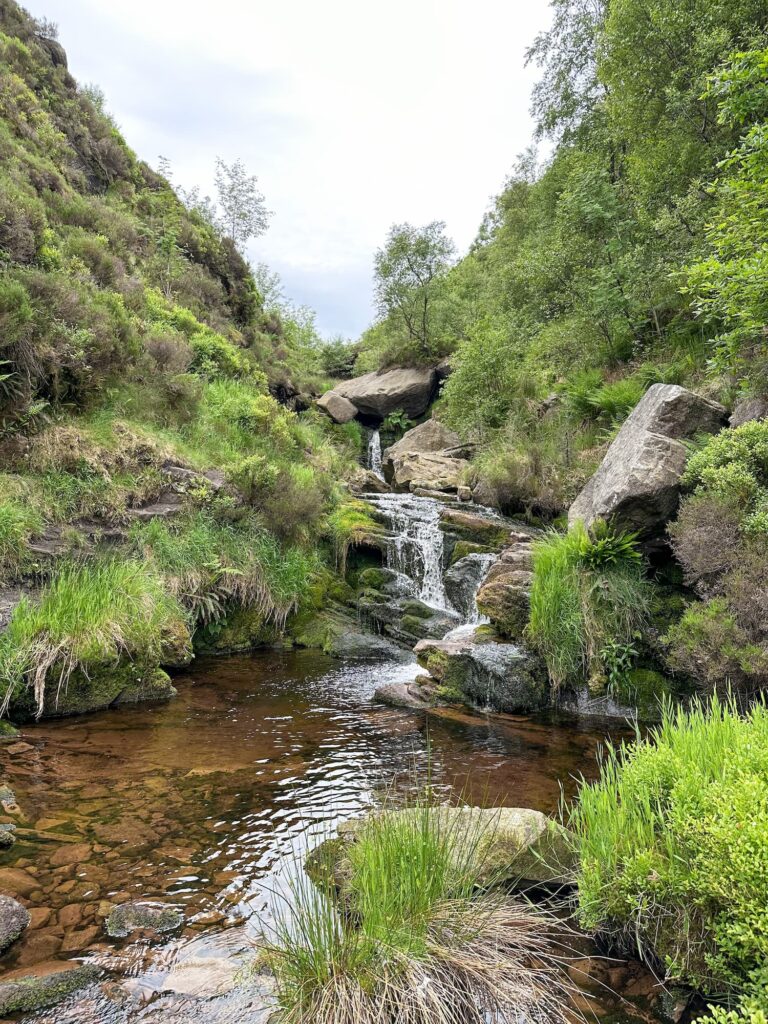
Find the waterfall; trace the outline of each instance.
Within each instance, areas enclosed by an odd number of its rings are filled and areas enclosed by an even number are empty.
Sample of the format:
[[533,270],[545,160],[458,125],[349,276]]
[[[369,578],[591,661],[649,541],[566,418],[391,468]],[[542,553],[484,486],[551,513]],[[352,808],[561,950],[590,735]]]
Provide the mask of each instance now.
[[382,454],[380,433],[378,429],[371,431],[368,444],[368,468],[378,477],[383,479],[382,466]]
[[434,608],[449,609],[444,586],[443,573],[444,554],[443,549],[443,534],[440,528],[440,504],[434,500],[409,494],[373,495],[370,499],[389,522],[392,535],[387,546],[387,567],[408,577],[414,581],[417,597]]

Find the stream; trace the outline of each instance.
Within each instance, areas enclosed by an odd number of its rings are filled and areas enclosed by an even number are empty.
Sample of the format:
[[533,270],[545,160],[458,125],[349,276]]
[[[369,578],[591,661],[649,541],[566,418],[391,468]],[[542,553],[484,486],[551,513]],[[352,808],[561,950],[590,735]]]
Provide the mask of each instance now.
[[[54,1009],[24,1018],[39,1024],[118,1024],[162,1020],[166,1024],[255,1024],[269,1017],[269,999],[260,985],[234,985],[233,969],[252,962],[258,936],[288,892],[286,885],[306,852],[334,831],[339,822],[361,814],[394,790],[403,794],[429,777],[441,796],[478,803],[533,807],[551,813],[576,789],[577,777],[596,775],[596,755],[609,727],[604,723],[549,714],[528,719],[448,711],[428,716],[375,703],[375,687],[414,678],[414,661],[340,662],[313,650],[264,649],[246,656],[200,659],[174,679],[179,695],[167,704],[129,708],[25,726],[19,739],[5,746],[4,778],[14,789],[26,826],[62,838],[57,842],[20,841],[2,859],[0,871],[35,910],[31,927],[2,959],[4,974],[74,957],[106,967],[108,976]],[[388,558],[429,604],[446,606],[435,529],[438,503],[408,495],[377,497],[399,525]],[[107,939],[103,921],[112,904],[138,899],[160,899],[183,910],[184,926],[163,943]]]

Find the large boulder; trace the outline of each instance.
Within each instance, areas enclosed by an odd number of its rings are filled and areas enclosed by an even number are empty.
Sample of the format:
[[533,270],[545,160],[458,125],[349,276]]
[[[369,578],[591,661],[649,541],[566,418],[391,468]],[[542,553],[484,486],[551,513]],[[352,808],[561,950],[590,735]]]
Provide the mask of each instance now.
[[733,409],[729,422],[730,427],[735,428],[740,426],[747,422],[758,420],[763,420],[768,418],[768,398],[756,396],[754,397],[747,397],[740,400]]
[[340,394],[337,390],[332,390],[327,392],[320,398],[316,401],[317,406],[327,414],[332,420],[338,424],[344,424],[353,420],[357,415],[357,408],[349,399]]
[[421,453],[428,452],[440,452],[446,449],[458,447],[461,443],[460,436],[435,419],[431,418],[413,428],[405,433],[400,440],[386,449],[382,457],[382,467],[385,473],[391,474],[392,464],[396,456],[406,453],[415,452]]
[[[522,883],[556,886],[573,881],[574,860],[566,829],[539,811],[525,808],[436,807],[431,812],[439,819],[435,827],[451,844],[460,865],[472,859],[479,865],[478,884],[507,886]],[[364,818],[343,823],[338,830],[338,838],[328,839],[310,854],[306,866],[311,878],[324,885],[331,883],[337,887],[342,899],[350,896],[349,883],[351,871],[348,850],[366,828],[368,819]],[[382,812],[403,819],[414,815],[420,827],[424,810],[405,809]]]
[[337,384],[334,391],[350,401],[361,415],[381,420],[396,410],[401,410],[410,418],[418,418],[424,414],[434,397],[437,385],[437,375],[434,368],[407,368],[398,367],[387,370],[374,372]]
[[517,645],[485,639],[479,642],[477,633],[457,639],[435,640],[426,639],[418,642],[414,649],[418,662],[441,687],[441,696],[486,710],[517,714],[525,714],[545,707],[551,702],[546,667],[537,656]]
[[419,489],[446,492],[456,492],[462,481],[462,475],[466,464],[463,460],[451,458],[435,452],[403,452],[394,456],[391,461],[393,485],[400,490],[410,490]]
[[577,497],[569,512],[569,525],[581,520],[588,526],[600,519],[610,521],[619,528],[636,531],[646,540],[662,535],[665,524],[676,512],[680,496],[680,481],[685,468],[687,453],[684,441],[702,433],[715,433],[725,425],[727,414],[722,406],[677,385],[656,384],[649,389],[622,426],[599,468]]

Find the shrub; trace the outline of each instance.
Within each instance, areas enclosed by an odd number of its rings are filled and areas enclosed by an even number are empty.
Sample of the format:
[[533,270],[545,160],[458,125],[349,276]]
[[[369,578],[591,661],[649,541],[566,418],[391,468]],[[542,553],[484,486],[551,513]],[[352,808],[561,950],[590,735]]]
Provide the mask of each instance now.
[[647,622],[650,614],[650,586],[644,576],[642,559],[636,547],[634,535],[616,534],[599,522],[590,532],[579,522],[566,535],[551,532],[533,545],[534,571],[530,600],[529,640],[544,658],[555,686],[587,680],[594,689],[603,688],[609,674],[616,675],[616,667],[626,662],[631,668],[634,641]]
[[579,910],[582,924],[611,938],[620,948],[639,953],[646,961],[663,963],[668,976],[716,995],[728,991],[736,995],[754,987],[768,957],[768,707],[757,703],[742,719],[733,705],[713,699],[708,705],[696,704],[689,710],[666,708],[662,722],[648,737],[607,752],[598,782],[583,786],[569,816],[578,858]]
[[526,1018],[538,1023],[567,1020],[567,984],[556,945],[558,928],[550,917],[500,892],[481,891],[483,827],[445,824],[451,820],[426,801],[421,805],[395,813],[377,813],[367,820],[348,850],[349,871],[343,889],[345,913],[338,912],[332,881],[314,889],[304,876],[293,882],[290,903],[278,914],[274,937],[265,935],[265,957],[276,976],[280,1020],[286,1024],[392,1024],[406,1020],[415,1024],[475,1024]]
[[39,715],[43,710],[47,690],[54,689],[58,698],[73,673],[117,663],[120,658],[159,664],[169,644],[175,644],[187,634],[183,616],[177,601],[165,591],[158,575],[145,565],[135,561],[106,560],[61,566],[37,604],[25,599],[16,607],[6,630],[0,637],[0,678],[5,686],[3,709],[25,685],[32,690]]

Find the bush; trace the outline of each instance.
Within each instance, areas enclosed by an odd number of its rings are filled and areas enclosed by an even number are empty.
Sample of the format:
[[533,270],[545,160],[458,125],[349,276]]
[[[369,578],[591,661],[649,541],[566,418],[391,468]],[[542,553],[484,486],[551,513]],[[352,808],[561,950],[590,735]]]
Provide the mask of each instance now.
[[647,738],[607,752],[598,782],[583,786],[569,817],[578,856],[579,912],[583,926],[607,935],[620,948],[638,953],[649,962],[663,964],[669,977],[716,995],[728,990],[736,996],[754,987],[768,956],[768,707],[757,703],[743,719],[732,705],[714,699],[707,706],[697,704],[689,711],[666,708],[662,723]]
[[588,681],[592,689],[603,689],[608,682],[619,682],[617,675],[631,667],[635,655],[634,642],[648,621],[650,612],[650,585],[644,577],[643,562],[636,547],[634,535],[614,534],[605,524],[597,523],[591,532],[578,522],[566,535],[552,532],[533,545],[534,571],[530,600],[530,620],[527,631],[531,643],[544,657],[553,683],[556,687]]
[[105,560],[88,563],[63,565],[36,604],[24,598],[16,608],[6,630],[0,637],[0,678],[5,687],[3,709],[26,686],[32,690],[38,715],[42,713],[48,691],[55,690],[56,698],[63,691],[73,673],[116,664],[122,658],[158,665],[169,646],[177,646],[187,635],[183,614],[176,600],[165,591],[158,575],[140,562],[121,560]]

